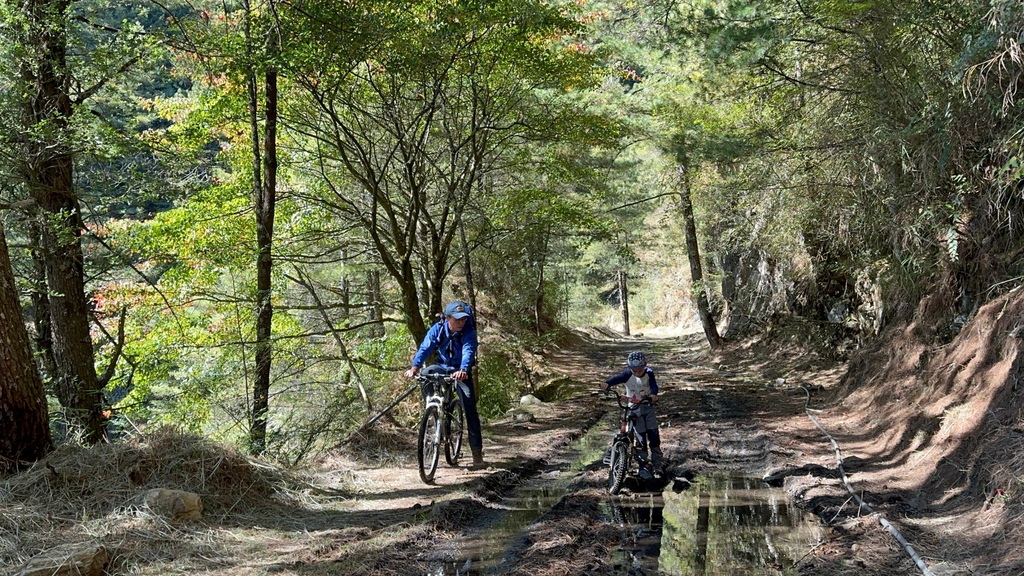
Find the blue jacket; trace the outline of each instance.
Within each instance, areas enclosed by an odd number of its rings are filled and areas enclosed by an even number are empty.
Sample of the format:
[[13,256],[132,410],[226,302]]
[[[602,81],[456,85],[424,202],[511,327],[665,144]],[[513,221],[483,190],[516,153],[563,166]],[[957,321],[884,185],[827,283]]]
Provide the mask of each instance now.
[[452,334],[448,328],[447,322],[443,319],[435,324],[429,329],[412,362],[412,366],[423,367],[433,351],[437,353],[438,359],[437,363],[452,371],[458,370],[469,371],[475,361],[478,344],[474,319],[470,318],[460,332]]

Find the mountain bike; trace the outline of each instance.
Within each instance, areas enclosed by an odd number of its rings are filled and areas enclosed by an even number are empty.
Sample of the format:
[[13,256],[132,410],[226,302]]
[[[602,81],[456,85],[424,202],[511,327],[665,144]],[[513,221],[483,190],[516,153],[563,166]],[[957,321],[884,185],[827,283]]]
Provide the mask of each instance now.
[[438,465],[442,445],[446,462],[452,466],[456,466],[461,453],[465,424],[464,407],[456,391],[457,381],[446,374],[421,374],[416,377],[425,393],[424,410],[420,423],[418,438],[418,461],[420,478],[424,483],[432,484]]
[[614,495],[619,493],[622,488],[634,462],[638,464],[636,472],[645,480],[649,480],[652,474],[646,469],[646,464],[637,454],[638,450],[642,448],[642,440],[638,436],[635,430],[635,422],[637,415],[634,411],[635,407],[641,404],[651,404],[650,398],[645,398],[638,403],[631,403],[627,397],[615,391],[610,391],[615,394],[617,402],[620,408],[620,428],[613,438],[610,452],[603,462],[609,466],[609,493]]

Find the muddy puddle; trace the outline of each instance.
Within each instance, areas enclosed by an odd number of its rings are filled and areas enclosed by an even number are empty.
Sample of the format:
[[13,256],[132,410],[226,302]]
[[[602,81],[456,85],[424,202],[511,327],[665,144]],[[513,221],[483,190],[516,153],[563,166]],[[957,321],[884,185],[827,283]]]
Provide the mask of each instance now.
[[687,489],[676,492],[670,490],[659,494],[627,500],[615,499],[609,501],[610,515],[627,531],[618,564],[621,574],[645,573],[678,576],[730,576],[795,574],[794,565],[817,544],[824,535],[819,523],[810,515],[793,505],[783,490],[766,485],[759,478],[717,472],[699,478]]
[[[730,576],[795,574],[794,565],[823,538],[823,530],[813,517],[792,504],[783,489],[769,486],[756,477],[734,473],[712,473],[694,479],[692,483],[674,482],[663,492],[638,492],[621,497],[608,497],[603,506],[606,519],[622,527],[623,543],[609,567],[614,574],[662,574],[676,576]],[[608,440],[607,434],[589,434],[575,445],[579,457],[576,464],[567,465],[559,474],[537,479],[495,505],[500,509],[493,522],[460,542],[460,558],[456,561],[434,566],[427,576],[478,576],[486,574],[500,574],[508,548],[525,530],[558,503],[567,492],[569,480],[588,463],[600,461]]]
[[460,543],[460,559],[435,566],[427,576],[478,576],[486,574],[500,574],[506,552],[510,544],[531,524],[557,504],[566,493],[566,488],[555,483],[545,487],[529,487],[518,490],[516,494],[491,505],[499,511],[494,521]]
[[599,426],[574,443],[568,455],[567,462],[561,470],[542,476],[519,488],[514,493],[491,505],[497,511],[492,522],[460,541],[460,559],[434,566],[427,576],[480,576],[486,574],[500,574],[508,548],[530,525],[552,509],[567,493],[570,480],[591,463],[602,459],[608,446],[611,435]]

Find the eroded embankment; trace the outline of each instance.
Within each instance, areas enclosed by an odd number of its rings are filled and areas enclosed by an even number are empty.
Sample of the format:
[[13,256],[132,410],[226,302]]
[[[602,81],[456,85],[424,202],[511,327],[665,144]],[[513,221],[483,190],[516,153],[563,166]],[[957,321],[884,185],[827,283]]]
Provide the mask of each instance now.
[[[850,361],[848,374],[821,416],[824,426],[834,434],[845,455],[844,464],[855,485],[873,498],[869,502],[889,517],[901,519],[917,549],[929,564],[952,570],[1016,574],[1024,573],[1024,557],[1018,545],[1024,537],[1024,374],[1024,290],[1019,289],[982,307],[948,344],[936,345],[936,334],[922,322],[888,336],[885,344],[861,353]],[[920,315],[925,316],[928,302],[923,302]]]

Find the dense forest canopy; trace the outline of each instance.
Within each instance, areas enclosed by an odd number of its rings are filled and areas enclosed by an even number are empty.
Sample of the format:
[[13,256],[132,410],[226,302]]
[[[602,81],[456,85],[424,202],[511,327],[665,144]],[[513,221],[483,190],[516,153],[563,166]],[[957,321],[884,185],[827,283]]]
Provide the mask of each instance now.
[[0,425],[29,431],[0,447],[4,461],[31,460],[49,447],[45,410],[56,432],[94,442],[130,422],[170,422],[294,462],[339,441],[407,387],[398,376],[436,313],[452,297],[472,301],[485,331],[504,336],[488,342],[480,358],[483,415],[501,413],[530,385],[519,356],[542,347],[564,327],[601,323],[620,328],[620,276],[628,279],[630,322],[636,327],[704,328],[734,339],[797,315],[813,322],[839,351],[916,317],[924,320],[936,342],[950,338],[981,304],[1019,285],[1024,277],[1020,88],[1024,10],[1018,1],[838,2],[831,0],[448,1],[386,0],[185,2],[0,1],[0,198],[9,264],[2,257],[4,301],[20,302],[24,321],[4,315],[10,347],[32,352],[5,369],[0,404],[32,410],[0,410]]

